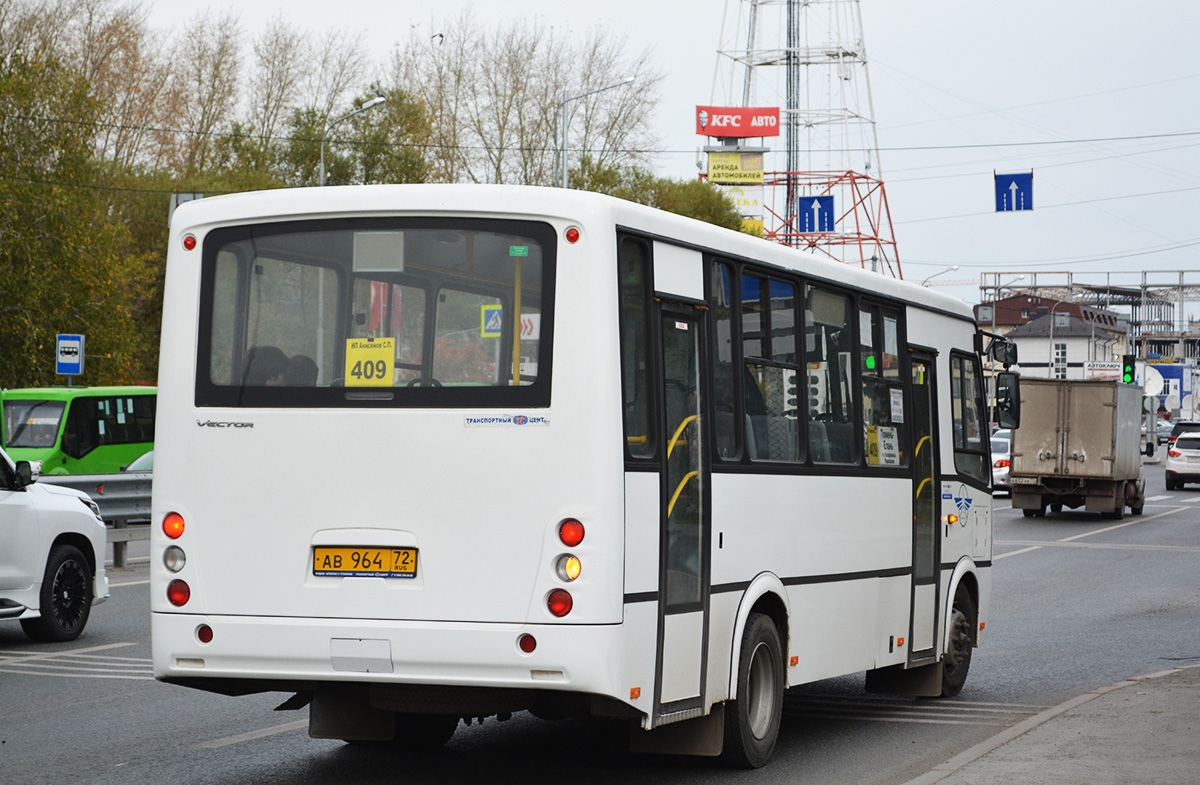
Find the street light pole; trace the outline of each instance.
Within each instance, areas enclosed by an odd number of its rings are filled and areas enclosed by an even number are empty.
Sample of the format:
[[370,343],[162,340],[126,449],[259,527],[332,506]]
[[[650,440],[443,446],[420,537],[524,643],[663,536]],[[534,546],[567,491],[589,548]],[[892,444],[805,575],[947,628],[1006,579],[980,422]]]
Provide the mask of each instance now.
[[557,159],[559,174],[559,187],[568,188],[567,138],[569,126],[568,117],[565,108],[570,102],[604,91],[629,84],[635,81],[635,77],[630,76],[616,83],[580,94],[568,97],[566,89],[563,90],[563,99],[556,107],[554,118],[554,124],[556,128],[556,136],[559,143],[557,150]]
[[958,271],[960,265],[956,265],[946,268],[931,275],[924,279],[921,284],[923,286],[928,286],[928,282],[933,278],[948,272]]
[[319,186],[323,186],[326,184],[325,161],[325,146],[328,135],[336,125],[349,118],[385,103],[386,99],[383,95],[377,93],[377,96],[366,103],[362,107],[347,114],[328,124],[324,130],[321,142],[319,174]]

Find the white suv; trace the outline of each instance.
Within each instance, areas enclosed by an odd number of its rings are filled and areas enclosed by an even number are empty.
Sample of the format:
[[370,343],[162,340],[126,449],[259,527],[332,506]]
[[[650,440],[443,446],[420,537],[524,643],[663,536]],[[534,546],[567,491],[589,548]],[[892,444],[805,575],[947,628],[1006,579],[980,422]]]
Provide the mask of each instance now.
[[107,533],[97,507],[86,494],[69,488],[37,483],[29,462],[15,462],[0,448],[0,620],[18,619],[28,637],[38,641],[68,641],[77,638],[85,627],[92,607],[108,598],[108,580],[104,569]]

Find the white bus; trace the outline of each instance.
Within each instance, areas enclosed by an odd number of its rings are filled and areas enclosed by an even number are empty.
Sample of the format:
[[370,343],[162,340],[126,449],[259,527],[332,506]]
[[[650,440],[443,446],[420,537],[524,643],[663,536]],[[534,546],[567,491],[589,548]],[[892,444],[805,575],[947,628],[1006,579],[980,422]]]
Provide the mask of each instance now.
[[635,748],[725,755],[736,764],[761,766],[774,748],[786,687],[865,670],[868,689],[949,696],[960,691],[987,619],[992,557],[990,466],[980,355],[988,347],[1003,361],[1010,344],[978,334],[968,306],[940,293],[618,199],[576,191],[506,186],[428,185],[283,190],[195,200],[174,213],[166,278],[153,506],[152,619],[154,673],[162,681],[233,695],[290,692],[285,708],[309,707],[311,736],[416,746],[444,744],[462,719],[530,710],[539,716],[590,715],[627,720]]

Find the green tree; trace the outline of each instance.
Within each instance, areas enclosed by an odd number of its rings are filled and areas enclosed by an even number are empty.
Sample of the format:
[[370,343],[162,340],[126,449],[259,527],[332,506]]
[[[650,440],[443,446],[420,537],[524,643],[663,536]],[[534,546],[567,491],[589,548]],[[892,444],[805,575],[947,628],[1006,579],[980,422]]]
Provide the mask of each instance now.
[[698,180],[676,180],[656,177],[646,170],[636,166],[624,167],[600,165],[585,155],[577,169],[572,169],[569,175],[571,187],[608,194],[738,231],[742,230],[742,219],[733,203],[711,184]]
[[87,336],[86,384],[151,381],[157,350],[134,329],[138,298],[147,280],[147,256],[132,247],[127,229],[110,219],[97,189],[89,187],[98,177],[92,154],[98,107],[90,96],[88,82],[39,48],[12,48],[0,60],[0,386],[45,385],[63,381],[54,374],[54,346],[56,333],[81,333]]

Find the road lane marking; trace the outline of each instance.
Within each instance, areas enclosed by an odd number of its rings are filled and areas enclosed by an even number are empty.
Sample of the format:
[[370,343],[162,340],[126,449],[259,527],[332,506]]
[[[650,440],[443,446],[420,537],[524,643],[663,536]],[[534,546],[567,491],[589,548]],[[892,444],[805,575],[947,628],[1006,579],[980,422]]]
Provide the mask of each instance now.
[[1200,546],[1151,545],[1141,544],[1084,543],[1057,541],[1049,542],[1032,540],[997,540],[996,544],[1033,546],[1030,550],[1045,547],[1085,548],[1092,549],[1153,551],[1168,552],[1200,553]]
[[206,742],[196,745],[197,749],[216,749],[232,745],[292,731],[307,727],[309,721],[305,719],[270,728],[262,729]]
[[798,695],[787,693],[784,699],[784,711],[790,718],[803,717],[860,721],[969,726],[989,726],[1004,725],[1033,715],[1047,708],[1039,705],[1018,704],[957,702],[932,704],[928,702],[901,698],[840,698],[836,696]]
[[1166,494],[1162,495],[1158,495],[1146,498],[1145,501],[1147,502],[1160,501],[1173,498],[1172,495]]
[[1045,547],[1050,547],[1057,543],[1069,543],[1073,541],[1103,533],[1109,532],[1139,524],[1145,523],[1183,511],[1184,507],[1176,507],[1164,512],[1146,517],[1138,516],[1136,520],[1091,531],[1054,541],[1036,545],[1007,553],[993,556],[993,562],[1006,558],[1038,550]]
[[117,583],[110,583],[110,588],[111,588],[140,585],[145,585],[150,583],[149,579],[144,580],[132,581]]
[[17,651],[0,654],[0,672],[23,675],[79,678],[139,680],[153,680],[151,659],[97,654],[104,651],[136,645],[132,643],[117,643],[84,648],[52,652],[36,651]]

